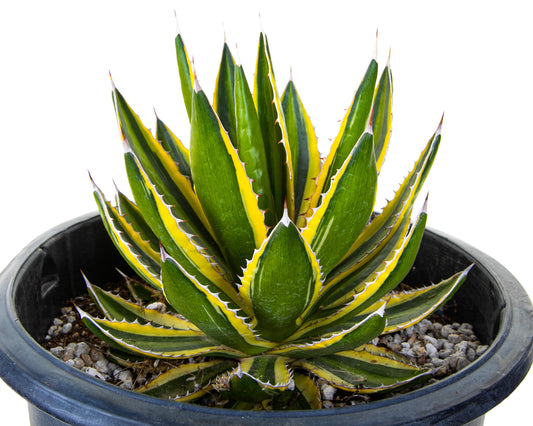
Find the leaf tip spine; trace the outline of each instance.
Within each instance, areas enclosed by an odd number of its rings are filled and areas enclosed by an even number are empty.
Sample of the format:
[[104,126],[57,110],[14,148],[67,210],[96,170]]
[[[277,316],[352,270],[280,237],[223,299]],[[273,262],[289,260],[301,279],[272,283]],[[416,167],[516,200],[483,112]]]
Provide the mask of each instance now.
[[195,93],[198,93],[202,91],[201,86],[200,86],[194,62],[194,57],[191,57],[191,65],[194,81],[193,85],[193,89]]
[[375,45],[375,47],[374,58],[377,63],[378,53],[378,28],[376,28]]
[[112,75],[110,70],[108,70],[108,72],[109,76],[113,91],[117,90],[116,89],[116,87],[113,80]]
[[430,192],[428,192],[424,201],[424,203],[422,207],[421,213],[419,214],[427,214],[428,201],[429,193]]
[[[240,57],[240,55],[238,47],[238,43],[235,43],[235,64],[237,67],[242,68],[242,63]],[[225,38],[225,35],[224,36]]]
[[475,263],[473,263],[470,265],[464,270],[462,275],[465,277],[467,276],[470,271],[475,265]]
[[96,184],[95,183],[94,179],[93,179],[91,174],[89,170],[87,170],[88,175],[94,190],[98,190],[98,188]]

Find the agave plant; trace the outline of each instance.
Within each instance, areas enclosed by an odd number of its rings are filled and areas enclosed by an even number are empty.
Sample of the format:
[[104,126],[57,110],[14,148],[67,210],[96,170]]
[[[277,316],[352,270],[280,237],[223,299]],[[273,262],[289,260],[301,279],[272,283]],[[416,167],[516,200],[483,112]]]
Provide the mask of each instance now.
[[134,202],[119,192],[114,207],[94,185],[94,194],[104,224],[115,245],[144,283],[130,285],[131,301],[88,283],[89,292],[106,318],[97,318],[79,310],[86,325],[121,353],[122,360],[134,360],[135,356],[182,360],[138,390],[145,394],[179,400],[194,400],[209,391],[235,407],[253,407],[257,402],[277,408],[320,408],[317,378],[346,391],[366,393],[389,390],[427,376],[428,372],[404,357],[369,343],[380,334],[395,332],[417,323],[445,303],[465,280],[468,269],[438,283],[406,291],[394,291],[412,267],[424,232],[427,215],[425,209],[411,222],[412,206],[430,169],[439,145],[441,123],[393,197],[379,213],[374,212],[377,182],[390,138],[392,84],[389,63],[378,80],[378,62],[372,59],[323,164],[320,159],[314,130],[292,80],[279,98],[266,35],[260,34],[253,90],[248,85],[242,66],[237,64],[225,43],[212,105],[194,75],[180,34],[175,39],[181,87],[191,127],[189,149],[157,118],[155,137],[143,124],[113,85],[113,98],[125,149],[125,163]]

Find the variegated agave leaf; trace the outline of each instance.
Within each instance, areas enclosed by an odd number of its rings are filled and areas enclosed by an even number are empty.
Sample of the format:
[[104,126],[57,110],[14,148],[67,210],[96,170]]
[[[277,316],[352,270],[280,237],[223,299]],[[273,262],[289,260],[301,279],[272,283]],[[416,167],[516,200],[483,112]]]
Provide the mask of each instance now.
[[308,409],[322,406],[316,381],[317,377],[350,392],[382,392],[426,378],[429,373],[404,357],[367,343],[377,336],[413,325],[443,305],[464,282],[471,266],[440,282],[406,292],[394,291],[411,269],[422,240],[427,216],[426,205],[415,220],[411,220],[412,207],[434,160],[440,141],[441,123],[391,201],[381,212],[375,213],[376,188],[391,135],[392,76],[389,62],[378,79],[378,63],[372,59],[323,165],[320,161],[314,129],[292,79],[280,97],[266,35],[260,34],[254,82],[250,87],[242,66],[235,61],[228,46],[224,45],[212,104],[199,85],[180,34],[176,38],[176,51],[182,92],[192,131],[187,146],[156,116],[156,136],[148,130],[114,86],[113,97],[125,148],[124,158],[134,202],[118,192],[116,207],[106,200],[101,190],[94,184],[94,194],[104,225],[119,251],[147,287],[130,285],[131,301],[86,282],[89,293],[102,312],[103,319],[79,310],[86,326],[112,346],[121,360],[143,357],[195,360],[169,369],[138,390],[152,396],[187,401],[209,394],[220,394],[232,408]]

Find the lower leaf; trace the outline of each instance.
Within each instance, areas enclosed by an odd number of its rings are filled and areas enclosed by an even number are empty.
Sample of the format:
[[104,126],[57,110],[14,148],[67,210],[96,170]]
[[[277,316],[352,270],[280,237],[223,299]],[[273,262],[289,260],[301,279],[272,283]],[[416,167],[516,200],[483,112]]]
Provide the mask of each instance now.
[[163,373],[143,387],[137,391],[147,395],[165,399],[182,400],[190,400],[203,395],[207,387],[216,380],[216,377],[234,368],[237,362],[226,359],[203,362],[183,364],[169,370]]
[[398,355],[387,349],[367,344],[355,350],[345,351],[324,357],[298,360],[294,362],[293,366],[307,369],[319,377],[329,382],[334,386],[347,391],[356,391],[362,393],[369,393],[387,390],[404,385],[427,376],[430,371],[419,368],[412,364],[405,358]]

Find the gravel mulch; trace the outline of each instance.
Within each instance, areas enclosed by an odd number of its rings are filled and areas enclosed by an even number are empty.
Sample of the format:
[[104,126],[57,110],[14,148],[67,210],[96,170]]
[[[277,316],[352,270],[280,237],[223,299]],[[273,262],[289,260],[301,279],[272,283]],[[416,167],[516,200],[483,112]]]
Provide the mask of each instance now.
[[[97,378],[129,390],[135,390],[157,375],[171,367],[184,361],[147,360],[132,366],[121,366],[110,357],[108,345],[90,332],[80,319],[74,304],[91,314],[98,315],[98,311],[89,296],[85,295],[77,298],[63,308],[50,326],[43,345],[47,349],[55,356],[69,365]],[[433,315],[430,319],[426,319],[411,327],[394,334],[390,334],[374,339],[371,343],[389,348],[395,352],[405,356],[418,365],[430,369],[433,377],[430,383],[448,376],[464,368],[474,361],[486,351],[488,346],[480,343],[471,324],[444,321],[441,315]],[[322,395],[323,407],[327,408],[364,403],[371,400],[366,396],[342,392],[324,382],[318,382]]]

